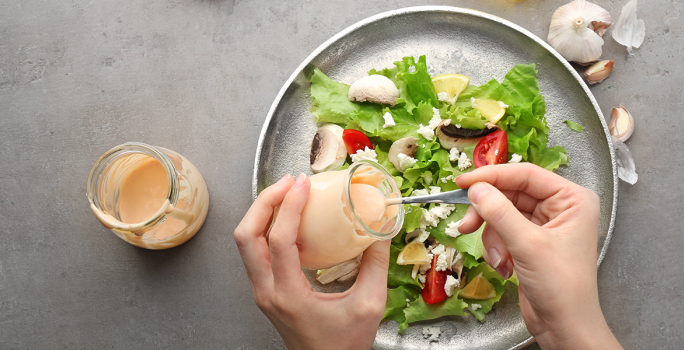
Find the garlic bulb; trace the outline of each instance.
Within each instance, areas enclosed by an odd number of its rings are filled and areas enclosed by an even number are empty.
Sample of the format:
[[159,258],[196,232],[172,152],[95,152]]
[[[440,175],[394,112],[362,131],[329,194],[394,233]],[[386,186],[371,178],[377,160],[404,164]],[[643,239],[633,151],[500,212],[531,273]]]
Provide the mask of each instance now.
[[611,120],[609,124],[609,129],[610,133],[620,141],[623,142],[627,141],[634,131],[635,123],[631,113],[628,112],[624,106],[620,105],[619,108],[612,108],[612,116]]
[[606,28],[611,25],[612,19],[609,13],[599,6],[584,0],[576,0],[557,9],[552,16],[547,42],[569,61],[574,61],[580,64],[587,64],[595,61],[601,57],[603,41],[602,36]]
[[587,80],[590,84],[594,84],[599,83],[606,79],[611,72],[614,66],[614,60],[602,60],[592,65],[585,71],[584,75]]
[[643,42],[645,35],[645,24],[643,19],[637,21],[636,12],[637,0],[630,0],[624,7],[620,15],[612,32],[613,38],[619,43],[627,47],[628,52],[631,53],[633,47],[638,48]]

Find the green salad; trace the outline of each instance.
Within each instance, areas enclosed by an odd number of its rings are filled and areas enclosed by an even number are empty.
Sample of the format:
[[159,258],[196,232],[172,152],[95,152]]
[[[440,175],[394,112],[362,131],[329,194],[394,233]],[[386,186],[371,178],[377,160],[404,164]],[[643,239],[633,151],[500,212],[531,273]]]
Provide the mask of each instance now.
[[[469,85],[469,78],[457,74],[431,77],[428,72],[425,55],[416,59],[410,56],[394,63],[395,67],[381,70],[371,69],[367,74],[385,76],[396,88],[389,102],[378,102],[364,94],[350,93],[350,86],[334,81],[316,68],[310,76],[312,103],[311,110],[318,123],[335,124],[344,129],[346,147],[353,159],[373,159],[385,167],[394,177],[404,197],[459,189],[453,179],[482,165],[526,161],[552,171],[569,162],[564,146],[547,147],[549,129],[545,117],[545,102],[537,85],[535,64],[520,64],[513,67],[500,83],[495,78],[480,86]],[[402,230],[391,242],[390,263],[387,286],[388,295],[384,319],[397,321],[402,334],[411,322],[434,319],[444,316],[463,316],[468,312],[484,323],[485,316],[500,299],[508,282],[518,284],[515,275],[506,280],[484,262],[481,235],[484,226],[474,233],[461,235],[456,227],[464,215],[469,205],[432,204],[418,205],[404,205],[405,218]],[[336,170],[350,165],[347,157],[344,165],[322,170]],[[397,156],[396,148],[400,143],[404,151]]]

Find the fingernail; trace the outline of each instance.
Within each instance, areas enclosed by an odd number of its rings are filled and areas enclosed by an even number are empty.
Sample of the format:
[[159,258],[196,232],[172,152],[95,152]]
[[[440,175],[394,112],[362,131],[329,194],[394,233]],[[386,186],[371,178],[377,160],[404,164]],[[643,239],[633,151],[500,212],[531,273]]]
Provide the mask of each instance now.
[[470,187],[468,194],[470,201],[474,204],[478,204],[483,197],[487,195],[490,191],[490,190],[487,185],[481,183],[477,183]]
[[283,177],[277,182],[277,185],[281,185],[281,186],[287,183],[291,177],[291,176],[292,175],[288,174]]
[[502,277],[504,279],[508,279],[512,276],[513,270],[513,265],[510,259],[509,259],[506,264],[506,265],[495,269]]
[[303,173],[298,176],[296,181],[294,185],[292,186],[295,188],[299,188],[303,186],[306,175],[303,174]]
[[498,250],[494,248],[490,248],[488,251],[489,256],[492,263],[492,268],[496,269],[499,265],[501,261],[501,256],[498,251]]

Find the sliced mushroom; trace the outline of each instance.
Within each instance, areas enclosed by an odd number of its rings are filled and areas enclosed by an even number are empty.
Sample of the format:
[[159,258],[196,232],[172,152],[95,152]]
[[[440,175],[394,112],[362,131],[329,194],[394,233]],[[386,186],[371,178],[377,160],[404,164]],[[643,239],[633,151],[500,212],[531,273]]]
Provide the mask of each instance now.
[[418,139],[414,137],[407,137],[396,141],[393,143],[389,150],[388,156],[389,160],[395,167],[399,171],[403,173],[405,169],[402,169],[401,162],[399,158],[399,154],[403,154],[409,157],[414,157],[415,159],[416,152],[419,147],[417,143]]
[[494,127],[477,130],[473,129],[459,128],[451,124],[451,119],[444,119],[436,129],[436,133],[442,146],[447,149],[456,148],[461,152],[465,149],[463,148],[469,144],[478,143],[482,138],[500,129],[498,127]]
[[347,155],[347,151],[342,136],[344,129],[337,125],[333,124],[326,124],[318,129],[311,144],[310,159],[311,168],[314,173],[318,173],[326,171],[337,170],[343,165]]
[[379,75],[374,75],[366,76],[354,82],[350,87],[348,94],[348,99],[353,102],[370,102],[394,106],[399,95],[399,92],[393,81],[383,75]]
[[360,256],[356,257],[332,267],[321,271],[316,278],[318,282],[322,284],[326,284],[330,283],[334,281],[338,281],[343,282],[349,280],[358,274],[360,269],[360,265],[361,261]]

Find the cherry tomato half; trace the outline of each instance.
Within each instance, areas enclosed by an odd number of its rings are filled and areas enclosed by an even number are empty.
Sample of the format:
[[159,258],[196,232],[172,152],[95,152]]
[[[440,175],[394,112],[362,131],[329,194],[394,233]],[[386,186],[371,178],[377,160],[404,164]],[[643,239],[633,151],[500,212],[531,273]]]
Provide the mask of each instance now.
[[478,143],[473,154],[473,159],[475,167],[478,168],[486,165],[501,164],[506,163],[508,158],[508,145],[506,132],[501,129],[482,138]]
[[427,271],[426,278],[426,282],[421,292],[421,294],[426,304],[432,304],[440,302],[446,299],[447,295],[444,287],[445,287],[447,276],[451,275],[451,271],[447,270],[443,271],[436,271],[435,267],[437,261],[438,255],[434,255],[431,269]]
[[364,150],[366,146],[370,149],[374,149],[373,145],[370,140],[363,132],[353,129],[344,129],[342,137],[349,155],[355,154],[359,149]]

